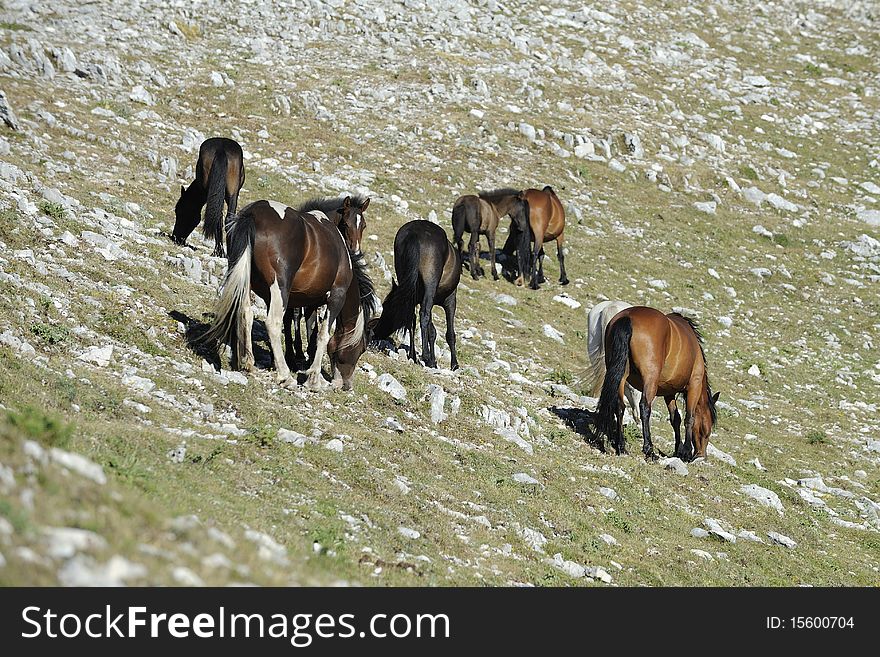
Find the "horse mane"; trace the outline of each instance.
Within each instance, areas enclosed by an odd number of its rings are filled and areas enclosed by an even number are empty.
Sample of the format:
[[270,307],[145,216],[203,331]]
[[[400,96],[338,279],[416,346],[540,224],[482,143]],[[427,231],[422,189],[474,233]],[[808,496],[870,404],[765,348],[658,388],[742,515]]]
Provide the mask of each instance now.
[[350,197],[352,206],[361,207],[367,198],[358,194],[346,194],[335,197],[316,197],[308,200],[301,204],[296,208],[299,212],[306,213],[314,210],[318,210],[322,212],[332,219],[332,214],[341,207],[346,197]]
[[495,201],[503,197],[519,194],[521,190],[507,187],[503,188],[499,188],[492,190],[478,192],[478,196],[484,200]]
[[362,253],[357,258],[351,253],[353,275],[358,285],[361,309],[364,317],[364,326],[369,325],[371,319],[377,310],[376,305],[376,298],[374,285],[368,273],[366,260]]
[[693,331],[697,338],[704,364],[705,380],[705,385],[708,398],[708,405],[711,417],[713,428],[717,422],[717,412],[713,398],[713,392],[709,381],[708,374],[707,362],[704,349],[704,337],[701,330],[695,320],[680,313],[675,312],[671,314],[680,318],[686,321]]

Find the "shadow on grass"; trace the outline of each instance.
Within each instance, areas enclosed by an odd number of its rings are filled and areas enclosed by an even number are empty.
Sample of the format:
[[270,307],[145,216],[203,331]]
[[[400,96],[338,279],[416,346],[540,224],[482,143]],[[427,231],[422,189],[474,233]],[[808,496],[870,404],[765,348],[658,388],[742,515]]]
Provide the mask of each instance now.
[[605,442],[602,435],[598,433],[595,426],[596,422],[596,416],[595,412],[580,408],[572,407],[563,407],[553,406],[547,409],[561,419],[567,426],[578,434],[582,436],[585,442],[592,447],[604,453],[606,452],[605,446]]

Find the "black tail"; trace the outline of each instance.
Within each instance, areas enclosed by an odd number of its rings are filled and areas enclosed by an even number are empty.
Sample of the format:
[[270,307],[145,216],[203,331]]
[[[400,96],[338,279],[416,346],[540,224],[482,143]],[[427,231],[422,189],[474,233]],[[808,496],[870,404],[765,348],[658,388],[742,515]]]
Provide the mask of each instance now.
[[373,332],[373,339],[378,340],[387,338],[396,331],[408,326],[414,315],[416,307],[424,295],[424,284],[419,273],[420,253],[420,246],[418,240],[413,240],[404,245],[400,258],[396,260],[395,267],[398,272],[404,272],[397,283],[392,282],[392,288],[382,304],[383,308],[382,314]]
[[453,207],[451,220],[454,236],[454,240],[458,240],[463,234],[467,225],[467,219],[466,215],[467,209],[464,202]]
[[523,214],[525,221],[525,225],[524,229],[520,231],[519,242],[517,245],[518,255],[518,263],[520,274],[527,281],[531,274],[532,263],[531,250],[531,243],[534,239],[530,221],[530,208],[528,202],[523,202],[524,207]]
[[596,427],[600,433],[606,435],[613,442],[617,433],[617,414],[620,403],[620,386],[629,360],[630,342],[632,334],[632,323],[630,318],[625,316],[615,322],[611,327],[608,336],[610,340],[610,346],[606,345],[605,359],[606,367],[606,373],[600,396],[597,412]]
[[223,221],[223,206],[225,199],[227,170],[228,162],[225,150],[220,149],[215,154],[208,180],[207,199],[203,229],[206,238],[215,240],[215,245],[219,251],[222,247]]

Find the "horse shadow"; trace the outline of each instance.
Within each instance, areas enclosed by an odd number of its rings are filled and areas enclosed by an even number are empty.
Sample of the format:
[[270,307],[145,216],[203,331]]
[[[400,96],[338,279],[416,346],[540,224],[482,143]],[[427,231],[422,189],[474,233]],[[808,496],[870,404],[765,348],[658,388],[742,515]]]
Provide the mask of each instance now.
[[[167,314],[173,319],[183,324],[185,328],[184,336],[187,346],[191,351],[211,364],[215,370],[220,371],[222,367],[220,356],[218,352],[205,346],[200,340],[210,327],[210,322],[194,319],[179,311],[173,310]],[[268,335],[265,324],[262,320],[256,319],[253,325],[252,335],[255,364],[260,369],[271,369],[273,365],[273,360],[271,352],[259,344],[268,342]]]
[[596,429],[597,413],[581,408],[552,406],[548,410],[558,417],[572,430],[583,437],[584,441],[592,447],[604,453],[606,453],[605,442]]

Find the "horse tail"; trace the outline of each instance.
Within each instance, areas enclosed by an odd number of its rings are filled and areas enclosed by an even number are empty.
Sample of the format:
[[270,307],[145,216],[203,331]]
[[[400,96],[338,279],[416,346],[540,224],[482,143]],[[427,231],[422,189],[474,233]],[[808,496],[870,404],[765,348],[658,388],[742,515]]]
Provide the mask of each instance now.
[[392,281],[392,288],[382,304],[383,310],[379,320],[373,332],[373,338],[377,340],[387,338],[396,331],[406,327],[413,317],[417,305],[421,300],[424,293],[424,286],[419,272],[420,254],[420,246],[418,240],[414,240],[404,245],[400,259],[395,262],[397,272],[402,272],[397,283]]
[[524,229],[520,231],[519,242],[516,246],[518,251],[520,274],[525,277],[531,275],[532,260],[531,255],[531,242],[535,239],[531,225],[531,215],[529,203],[526,200],[523,205],[523,213],[525,221]]
[[205,333],[199,338],[199,342],[215,350],[222,344],[227,344],[234,336],[233,349],[235,355],[241,354],[249,334],[243,318],[245,306],[250,303],[252,255],[256,232],[253,215],[246,210],[243,214],[236,215],[230,222],[227,238],[229,251],[228,269],[215,308],[215,318]]
[[465,203],[459,203],[453,206],[451,223],[453,228],[454,236],[456,240],[462,236],[467,225],[467,209]]
[[597,410],[597,419],[596,426],[599,431],[610,438],[615,435],[617,428],[617,411],[620,401],[620,386],[628,364],[632,331],[632,322],[629,316],[624,316],[615,322],[611,327],[608,337],[610,348],[605,354],[605,367],[606,371]]
[[209,174],[207,188],[207,198],[203,229],[205,237],[209,239],[214,238],[218,246],[222,243],[223,222],[222,217],[225,198],[228,161],[225,149],[220,149],[215,155]]

